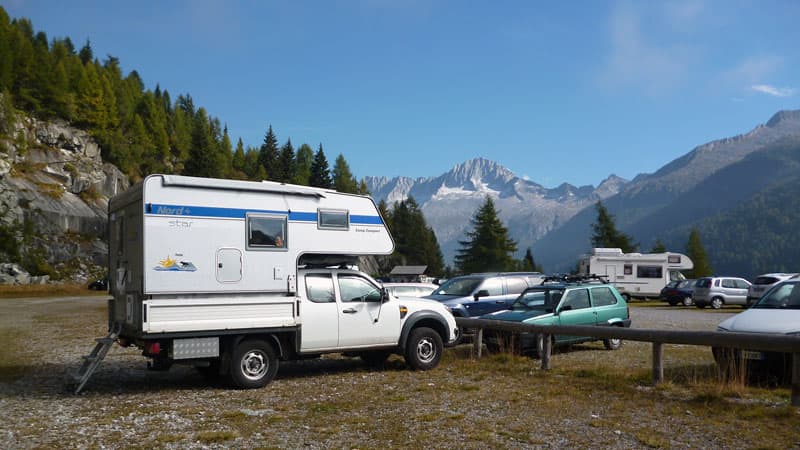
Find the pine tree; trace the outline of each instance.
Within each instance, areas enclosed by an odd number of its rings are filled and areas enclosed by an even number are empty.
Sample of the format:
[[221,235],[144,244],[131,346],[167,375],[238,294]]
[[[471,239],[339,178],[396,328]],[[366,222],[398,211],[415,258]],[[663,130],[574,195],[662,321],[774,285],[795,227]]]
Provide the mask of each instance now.
[[90,42],[87,38],[86,44],[81,48],[78,55],[81,61],[84,65],[86,65],[93,61],[94,57]]
[[277,164],[279,150],[277,138],[274,133],[271,124],[265,136],[264,141],[260,149],[259,156],[259,165],[263,167],[265,171],[267,180],[276,180],[278,175],[276,168]]
[[232,162],[232,166],[234,171],[238,172],[246,177],[246,173],[245,168],[246,165],[244,147],[243,142],[240,137],[237,142],[236,148],[233,155]]
[[248,179],[253,180],[260,181],[265,179],[265,175],[263,172],[263,167],[259,163],[258,159],[259,155],[259,149],[252,147],[248,147],[245,153],[244,173],[246,174]]
[[291,183],[293,181],[295,169],[295,153],[290,139],[289,138],[281,149],[277,159],[277,176],[276,181],[287,183]]
[[309,185],[314,187],[327,188],[331,188],[332,183],[329,166],[323,150],[322,144],[320,144],[319,148],[314,157],[311,167],[311,172],[309,180]]
[[411,196],[406,199],[396,203],[391,213],[385,210],[386,204],[382,201],[379,205],[379,211],[389,227],[390,231],[395,242],[395,251],[390,258],[386,268],[387,270],[396,265],[427,265],[427,274],[440,277],[444,270],[444,260],[435,234],[431,228],[427,226],[425,219],[417,203]]
[[333,186],[337,191],[347,193],[356,193],[358,188],[356,181],[351,172],[348,164],[341,152],[336,158],[332,174],[333,178]]
[[707,254],[700,240],[699,232],[696,228],[692,228],[689,237],[686,248],[687,255],[694,262],[694,268],[687,273],[688,278],[697,278],[709,276],[713,274],[713,270],[709,262]]
[[517,249],[517,243],[508,236],[508,230],[500,220],[493,201],[487,196],[486,201],[471,219],[472,230],[466,233],[467,240],[459,241],[460,248],[455,258],[456,266],[461,273],[473,273],[478,272],[515,270],[517,263],[513,256]]
[[542,272],[543,270],[541,265],[537,265],[534,259],[530,246],[526,251],[526,253],[521,262],[520,270],[523,271],[529,272],[533,271],[538,272]]
[[637,244],[634,244],[631,237],[617,230],[613,217],[602,203],[603,202],[597,201],[596,206],[598,217],[596,222],[592,224],[593,234],[591,241],[593,247],[598,248],[620,248],[624,253],[633,252],[637,249]]
[[663,242],[658,238],[657,238],[655,243],[654,244],[652,250],[651,248],[651,253],[666,253],[667,251],[665,246]]
[[296,152],[295,165],[295,172],[293,180],[293,183],[301,185],[310,185],[311,168],[314,157],[313,149],[307,144],[303,143]]

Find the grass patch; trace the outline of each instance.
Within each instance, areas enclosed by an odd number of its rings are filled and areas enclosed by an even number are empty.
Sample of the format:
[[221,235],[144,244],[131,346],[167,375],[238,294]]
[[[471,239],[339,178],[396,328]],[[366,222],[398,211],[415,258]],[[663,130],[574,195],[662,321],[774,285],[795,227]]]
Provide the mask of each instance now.
[[207,444],[220,443],[237,438],[238,436],[237,434],[231,431],[224,430],[222,431],[202,431],[197,434],[197,438],[199,441]]
[[25,375],[26,371],[21,359],[22,359],[17,349],[22,348],[22,343],[25,339],[26,333],[14,329],[0,328],[0,342],[3,342],[0,346],[0,382],[13,382]]
[[59,296],[107,296],[108,292],[89,290],[86,285],[69,283],[62,284],[23,285],[0,285],[0,299],[5,298],[35,298]]

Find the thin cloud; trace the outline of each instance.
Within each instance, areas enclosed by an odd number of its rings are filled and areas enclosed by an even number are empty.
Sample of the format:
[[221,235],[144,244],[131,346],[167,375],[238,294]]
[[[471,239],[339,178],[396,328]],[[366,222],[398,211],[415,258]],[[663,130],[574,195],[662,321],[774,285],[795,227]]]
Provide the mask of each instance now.
[[741,86],[741,84],[757,84],[757,82],[773,74],[783,66],[783,58],[776,55],[760,55],[746,58],[738,63],[738,65],[722,73],[722,80],[728,83]]
[[632,3],[619,2],[609,20],[611,51],[601,74],[601,79],[604,84],[620,87],[637,86],[652,95],[660,94],[673,88],[685,80],[694,60],[694,52],[689,46],[678,43],[665,45],[658,43],[644,32],[641,23],[642,12],[636,9]]
[[797,91],[797,89],[785,87],[781,88],[765,84],[759,84],[751,86],[751,89],[757,92],[763,93],[771,96],[783,98],[793,96]]

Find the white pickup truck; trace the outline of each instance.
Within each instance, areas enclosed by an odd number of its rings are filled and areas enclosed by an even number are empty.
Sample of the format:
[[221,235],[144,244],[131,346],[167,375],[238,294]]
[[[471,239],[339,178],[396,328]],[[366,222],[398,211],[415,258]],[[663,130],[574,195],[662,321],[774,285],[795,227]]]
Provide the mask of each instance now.
[[224,376],[237,388],[264,387],[276,374],[280,360],[302,359],[329,353],[356,355],[371,363],[383,362],[391,353],[401,354],[412,368],[424,370],[437,366],[444,346],[455,341],[457,326],[451,313],[437,301],[389,296],[378,281],[352,268],[360,255],[390,255],[394,244],[372,198],[322,189],[280,184],[154,175],[109,201],[109,226],[109,335],[99,341],[75,376],[79,392],[113,343],[141,348],[152,369],[168,369],[174,363],[189,364],[212,376]]

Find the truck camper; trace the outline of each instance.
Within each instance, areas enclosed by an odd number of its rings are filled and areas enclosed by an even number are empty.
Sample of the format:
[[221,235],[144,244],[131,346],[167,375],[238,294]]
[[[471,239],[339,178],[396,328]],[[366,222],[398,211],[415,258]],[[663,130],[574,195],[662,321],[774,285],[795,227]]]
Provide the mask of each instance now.
[[389,296],[378,282],[355,268],[359,255],[391,255],[395,244],[370,196],[346,194],[331,190],[271,182],[240,181],[168,175],[153,175],[109,201],[109,288],[113,297],[109,302],[109,335],[100,339],[75,376],[79,392],[113,343],[141,348],[152,369],[167,369],[174,363],[191,364],[210,376],[225,376],[235,388],[262,387],[274,377],[280,360],[300,359],[335,352],[357,355],[370,362],[382,362],[391,352],[402,354],[410,367],[423,370],[437,366],[444,345],[455,340],[456,324],[451,314],[438,302]]
[[647,298],[659,296],[662,288],[670,281],[682,280],[686,277],[680,271],[693,269],[693,261],[684,254],[671,252],[646,254],[640,253],[624,253],[618,248],[594,248],[591,254],[582,256],[579,262],[579,273],[605,276],[627,300],[633,297]]

